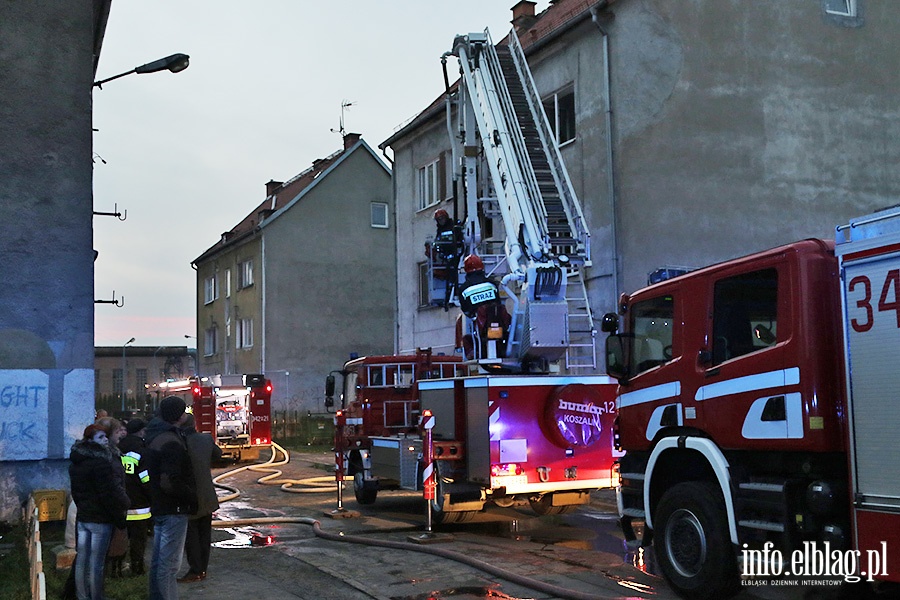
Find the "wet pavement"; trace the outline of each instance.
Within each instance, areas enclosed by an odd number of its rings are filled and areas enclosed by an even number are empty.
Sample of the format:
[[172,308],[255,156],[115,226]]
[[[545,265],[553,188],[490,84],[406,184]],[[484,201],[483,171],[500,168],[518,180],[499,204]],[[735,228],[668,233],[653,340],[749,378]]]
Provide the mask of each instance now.
[[[342,502],[345,513],[358,514],[355,518],[334,518],[327,516],[337,509],[337,494],[333,486],[327,492],[303,493],[283,491],[281,481],[297,481],[325,474],[332,454],[294,454],[289,463],[255,472],[244,470],[222,481],[241,492],[237,498],[223,503],[216,515],[217,523],[207,580],[178,586],[182,599],[219,599],[223,597],[314,600],[371,598],[388,600],[469,599],[644,598],[666,600],[677,597],[656,573],[652,549],[629,551],[616,524],[614,495],[610,490],[594,493],[591,504],[566,515],[538,516],[527,507],[491,508],[467,523],[436,527],[426,536],[423,499],[412,492],[381,492],[373,505],[359,506],[348,484]],[[742,591],[738,599],[788,600],[807,597],[800,590],[756,589]],[[312,522],[318,521],[322,535],[361,543],[346,543],[317,536]],[[256,481],[267,474],[275,476],[264,485]],[[302,522],[272,522],[285,516]],[[442,556],[455,554],[469,563]],[[304,485],[290,485],[289,490],[304,489]],[[216,469],[216,476],[229,469]]]

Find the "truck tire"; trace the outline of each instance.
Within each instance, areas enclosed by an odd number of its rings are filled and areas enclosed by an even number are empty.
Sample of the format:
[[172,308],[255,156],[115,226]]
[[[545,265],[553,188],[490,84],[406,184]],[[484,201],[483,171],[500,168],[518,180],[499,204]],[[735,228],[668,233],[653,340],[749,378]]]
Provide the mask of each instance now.
[[654,520],[654,549],[657,560],[666,579],[677,593],[683,597],[698,600],[727,598],[738,592],[740,582],[737,567],[737,561],[730,539],[724,500],[717,485],[707,482],[684,482],[675,485],[664,493],[655,511]]
[[574,511],[578,505],[572,505],[552,506],[552,493],[543,495],[538,498],[530,498],[529,503],[533,511],[541,516],[566,514]]
[[353,480],[354,493],[358,504],[363,505],[368,505],[372,504],[376,501],[377,493],[377,487],[371,485],[367,486],[365,480],[363,471],[358,471],[354,473]]

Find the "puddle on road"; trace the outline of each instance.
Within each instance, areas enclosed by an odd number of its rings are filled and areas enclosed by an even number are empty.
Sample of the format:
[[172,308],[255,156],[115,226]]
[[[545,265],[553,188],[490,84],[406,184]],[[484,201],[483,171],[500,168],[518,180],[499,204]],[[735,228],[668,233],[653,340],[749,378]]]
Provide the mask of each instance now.
[[276,536],[270,534],[266,534],[247,528],[223,528],[213,531],[217,531],[232,535],[230,539],[221,540],[211,543],[211,547],[230,549],[239,548],[264,547],[272,545],[278,542]]
[[[499,521],[454,525],[453,529],[476,531],[481,534],[541,544],[585,550],[592,550],[621,556],[623,563],[648,574],[661,575],[657,567],[652,547],[642,548],[626,542],[619,527],[617,515],[592,511],[577,511],[571,514],[552,516],[531,516],[521,513],[518,518]],[[633,523],[639,540],[643,532],[641,524]]]
[[493,587],[487,586],[465,586],[451,589],[434,591],[413,596],[398,597],[393,600],[438,600],[446,598],[451,598],[455,600],[524,600],[504,593]]

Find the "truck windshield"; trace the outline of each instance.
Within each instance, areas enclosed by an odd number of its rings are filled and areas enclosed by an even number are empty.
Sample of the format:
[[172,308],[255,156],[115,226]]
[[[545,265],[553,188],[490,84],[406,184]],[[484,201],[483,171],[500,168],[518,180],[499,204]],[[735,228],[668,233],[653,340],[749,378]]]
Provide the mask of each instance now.
[[674,300],[672,295],[666,295],[634,303],[630,310],[632,321],[630,325],[630,329],[634,336],[634,344],[630,359],[630,374],[635,375],[660,365],[672,359]]

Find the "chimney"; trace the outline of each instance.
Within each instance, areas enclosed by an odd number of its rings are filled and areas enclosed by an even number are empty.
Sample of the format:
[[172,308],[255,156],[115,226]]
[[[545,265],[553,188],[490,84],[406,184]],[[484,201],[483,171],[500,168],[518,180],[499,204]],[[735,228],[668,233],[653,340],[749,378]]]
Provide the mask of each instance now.
[[536,2],[529,0],[521,0],[512,7],[513,18],[511,22],[518,30],[525,30],[530,28],[536,20],[535,15],[535,10]]
[[276,211],[272,209],[263,209],[258,212],[257,216],[260,224]]
[[357,133],[346,133],[343,138],[344,146],[344,150],[347,150],[357,143],[361,139],[361,134]]
[[275,180],[271,180],[266,183],[266,193],[267,197],[272,195],[284,183]]

